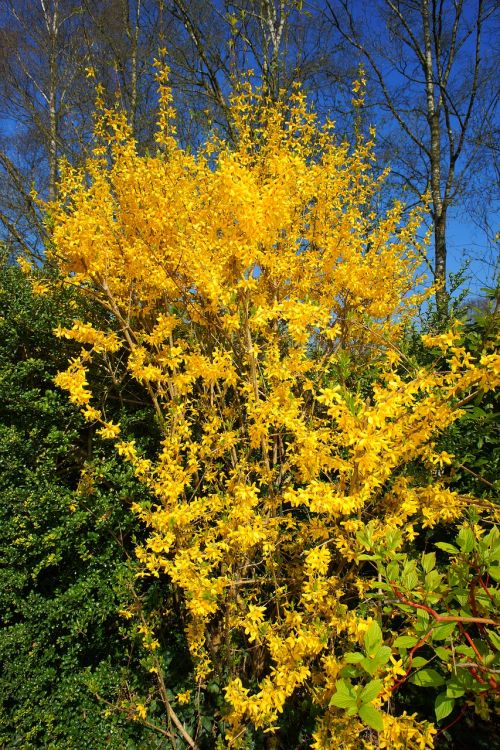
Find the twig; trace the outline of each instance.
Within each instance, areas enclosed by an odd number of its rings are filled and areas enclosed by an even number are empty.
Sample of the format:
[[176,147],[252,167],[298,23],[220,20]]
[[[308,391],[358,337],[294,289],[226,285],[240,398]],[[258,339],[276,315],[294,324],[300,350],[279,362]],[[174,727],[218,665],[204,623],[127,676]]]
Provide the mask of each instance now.
[[161,667],[158,660],[155,658],[156,675],[162,699],[167,711],[169,717],[175,725],[182,736],[192,750],[199,750],[199,746],[188,733],[172,707],[167,694],[166,688],[161,671]]
[[463,464],[460,464],[459,467],[466,471],[466,472],[470,474],[483,484],[488,487],[492,489],[496,489],[495,488],[494,484],[493,484]]
[[391,586],[395,595],[402,603],[417,609],[421,609],[425,611],[430,615],[438,622],[447,623],[445,622],[470,623],[492,625],[496,627],[500,627],[500,622],[487,618],[460,616],[450,616],[440,615],[433,609],[429,606],[410,601],[403,596],[392,583]]
[[438,731],[436,736],[438,736],[442,734],[459,722],[460,720],[464,715],[467,708],[467,704],[466,703],[462,706],[461,710],[455,719],[447,725]]
[[[168,738],[173,742],[175,739],[174,735],[168,731],[154,724],[146,719],[140,718],[136,720],[145,726],[155,731]],[[130,716],[130,708],[120,706],[113,703],[104,698],[97,693],[93,693],[97,699],[97,700],[109,706],[116,711],[120,711]]]

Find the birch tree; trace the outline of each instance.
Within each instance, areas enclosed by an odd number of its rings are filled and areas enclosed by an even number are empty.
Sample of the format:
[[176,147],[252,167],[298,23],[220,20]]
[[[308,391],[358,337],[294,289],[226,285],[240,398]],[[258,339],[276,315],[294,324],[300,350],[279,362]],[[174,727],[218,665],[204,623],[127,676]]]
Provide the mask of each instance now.
[[2,204],[0,208],[0,219],[14,242],[25,250],[37,251],[42,225],[39,213],[31,197],[30,191],[34,183],[48,196],[56,197],[57,160],[63,150],[62,139],[63,121],[68,110],[68,99],[75,82],[75,63],[78,58],[77,37],[74,33],[78,15],[77,3],[61,3],[57,0],[37,0],[37,2],[6,2],[1,9],[0,101],[6,122],[0,145],[0,168],[2,175]]
[[137,140],[145,148],[153,141],[154,122],[147,117],[152,108],[151,98],[155,99],[152,62],[161,41],[159,14],[161,4],[153,0],[109,0],[103,3],[87,0],[81,3],[71,0],[6,0],[0,7],[0,102],[2,113],[0,136],[0,222],[12,252],[42,256],[45,233],[39,211],[32,197],[33,187],[42,197],[56,198],[59,167],[62,158],[77,164],[86,155],[91,141],[97,81],[103,86],[106,105],[118,105],[126,111]]

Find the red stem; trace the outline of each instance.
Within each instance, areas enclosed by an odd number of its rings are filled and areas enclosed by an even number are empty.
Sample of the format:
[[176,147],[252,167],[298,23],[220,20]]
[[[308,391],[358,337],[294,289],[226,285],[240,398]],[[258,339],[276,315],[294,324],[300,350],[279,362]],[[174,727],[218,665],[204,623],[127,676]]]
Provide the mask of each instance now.
[[495,626],[500,626],[498,622],[489,618],[488,618],[453,616],[446,616],[440,615],[433,609],[429,606],[410,601],[403,596],[395,587],[391,582],[391,586],[395,595],[402,603],[417,609],[422,609],[432,616],[437,622],[450,622],[465,623],[488,624]]
[[[494,600],[492,596],[487,587],[487,586],[480,575],[479,578],[479,582],[488,597],[493,604]],[[489,575],[488,578],[489,580]]]
[[460,623],[459,625],[459,629],[461,633],[466,639],[469,643],[477,657],[480,662],[482,663],[483,661],[482,657],[470,636]]
[[432,633],[433,629],[431,628],[425,636],[423,636],[411,650],[409,654],[409,665],[406,674],[397,682],[391,687],[391,692],[393,692],[399,688],[407,679],[411,672],[412,667],[412,663],[415,652],[424,644]]
[[[482,664],[483,660],[479,652],[472,639],[463,626],[463,623],[490,624],[497,626],[500,624],[487,618],[451,616],[446,616],[440,615],[431,607],[408,600],[399,592],[392,582],[391,587],[395,595],[402,603],[417,609],[422,609],[432,616],[438,622],[457,622],[461,635],[466,638],[476,655],[479,662],[478,669],[473,667],[468,668],[470,672],[480,684],[487,684],[478,673],[478,670],[487,671]],[[410,653],[410,666],[406,675],[393,686],[392,691],[396,690],[399,686],[405,682],[411,670],[411,663],[414,651],[422,645],[432,632],[432,627],[422,641],[417,643]],[[491,677],[489,681],[490,686],[494,689],[498,688],[498,683],[495,678]]]
[[437,732],[436,736],[438,736],[448,730],[460,721],[460,720],[464,715],[467,708],[467,704],[465,703],[462,707],[459,713],[455,719]]

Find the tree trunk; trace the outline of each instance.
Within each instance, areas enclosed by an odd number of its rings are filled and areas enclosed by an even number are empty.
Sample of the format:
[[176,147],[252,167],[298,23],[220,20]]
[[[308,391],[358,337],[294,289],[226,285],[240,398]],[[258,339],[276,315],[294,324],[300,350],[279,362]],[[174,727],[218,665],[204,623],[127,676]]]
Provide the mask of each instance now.
[[54,0],[51,13],[48,4],[44,0],[40,0],[43,11],[49,39],[49,89],[47,93],[46,99],[49,111],[49,129],[48,150],[49,172],[49,181],[48,188],[49,200],[53,201],[56,197],[57,171],[57,131],[58,127],[57,118],[57,103],[56,99],[57,85],[57,71],[58,35],[59,15],[58,0]]
[[439,286],[436,296],[437,309],[440,314],[446,316],[447,312],[446,267],[446,207],[443,205],[441,179],[441,137],[439,104],[441,91],[439,94],[437,107],[434,96],[434,84],[435,80],[429,7],[429,0],[421,0],[421,12],[423,25],[424,45],[423,66],[424,70],[427,106],[427,119],[430,131],[430,177],[435,246],[434,279]]
[[447,256],[446,237],[446,210],[442,210],[440,215],[434,217],[434,238],[435,252],[434,271],[435,281],[439,286],[436,295],[436,303],[438,314],[446,318],[448,311],[448,296],[446,286],[446,260]]

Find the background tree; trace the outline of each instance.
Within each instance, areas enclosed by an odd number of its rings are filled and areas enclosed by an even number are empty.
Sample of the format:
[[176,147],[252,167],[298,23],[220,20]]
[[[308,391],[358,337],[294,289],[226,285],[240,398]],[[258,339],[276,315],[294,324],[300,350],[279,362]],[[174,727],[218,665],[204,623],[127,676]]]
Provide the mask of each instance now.
[[91,141],[96,84],[100,83],[107,106],[118,105],[127,115],[140,149],[155,151],[153,113],[156,100],[152,62],[159,49],[167,47],[171,64],[171,79],[178,115],[176,126],[183,144],[195,147],[214,125],[227,135],[229,95],[248,68],[254,68],[253,82],[261,82],[270,96],[289,95],[294,81],[302,81],[316,99],[331,98],[333,75],[337,85],[353,78],[354,68],[341,75],[331,28],[321,16],[308,14],[293,0],[263,0],[259,2],[211,2],[175,0],[86,0],[82,3],[53,0],[5,0],[0,9],[0,101],[4,123],[0,129],[0,219],[4,237],[14,249],[41,256],[45,237],[42,219],[30,193],[34,186],[41,196],[55,197],[59,161],[64,158],[77,165],[84,157]]
[[452,209],[479,201],[483,207],[492,196],[490,176],[495,174],[494,120],[498,96],[496,80],[497,62],[487,51],[492,42],[496,5],[485,0],[469,3],[432,0],[383,0],[369,5],[351,0],[327,0],[325,14],[342,37],[368,66],[374,91],[374,117],[380,121],[380,111],[388,116],[381,120],[379,135],[387,144],[393,172],[409,190],[417,203],[425,191],[430,194],[434,241],[434,279],[441,285],[437,295],[438,308],[444,313],[447,308],[447,230]]
[[84,3],[56,0],[7,0],[0,8],[0,102],[3,118],[3,127],[0,132],[0,219],[6,237],[13,247],[41,257],[45,235],[39,211],[31,196],[33,186],[40,195],[55,197],[59,162],[64,158],[75,164],[85,157],[91,139],[97,79],[104,88],[103,96],[108,106],[118,105],[127,112],[135,134],[145,149],[153,143],[153,122],[147,118],[154,104],[152,62],[160,44],[159,3],[151,1],[97,3],[89,0]]
[[67,112],[67,97],[75,81],[74,61],[78,59],[76,30],[77,6],[71,3],[62,5],[57,0],[46,2],[2,3],[1,18],[0,96],[6,124],[1,135],[0,154],[0,167],[2,171],[2,202],[0,217],[12,238],[25,249],[40,253],[43,231],[39,213],[29,192],[34,184],[46,195],[55,196],[58,158],[62,151],[61,144],[63,121]]
[[[229,95],[250,69],[253,82],[261,86],[272,99],[290,96],[294,82],[300,82],[315,99],[320,99],[334,75],[336,82],[351,81],[354,74],[352,67],[347,74],[336,56],[339,46],[330,27],[315,9],[306,10],[302,3],[295,0],[244,0],[217,2],[186,2],[182,0],[171,0],[165,7],[166,17],[171,17],[184,44],[169,45],[169,58],[172,62],[171,78],[174,94],[186,88],[196,95],[191,100],[191,110],[200,108],[204,97],[205,103],[201,110],[205,110],[210,122],[216,123],[227,135]],[[328,96],[331,109],[331,84]]]

